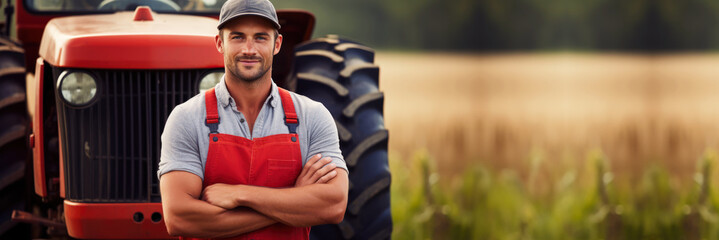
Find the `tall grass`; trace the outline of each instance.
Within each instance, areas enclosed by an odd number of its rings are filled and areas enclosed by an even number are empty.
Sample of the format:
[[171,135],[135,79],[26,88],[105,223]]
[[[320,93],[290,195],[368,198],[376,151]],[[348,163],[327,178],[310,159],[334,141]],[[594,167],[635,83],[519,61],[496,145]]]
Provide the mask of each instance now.
[[376,61],[381,67],[381,88],[385,93],[385,120],[391,132],[389,148],[394,153],[389,157],[393,174],[392,199],[395,226],[394,237],[398,239],[719,239],[716,153],[703,149],[719,149],[719,98],[716,66],[719,62],[719,55],[693,54],[652,55],[563,53],[513,54],[387,53],[379,52]]
[[[391,187],[394,230],[392,237],[396,239],[719,239],[719,195],[711,177],[716,174],[717,152],[709,150],[699,156],[693,185],[677,184],[663,165],[648,166],[637,183],[616,183],[608,160],[600,150],[592,150],[585,155],[583,167],[568,169],[556,176],[540,179],[538,172],[546,162],[542,160],[543,154],[538,150],[530,154],[530,177],[524,181],[512,170],[493,170],[476,163],[461,174],[442,176],[438,173],[435,160],[425,151],[419,151],[411,159],[400,159],[395,155],[390,155],[390,167],[393,174],[393,182]],[[548,188],[538,188],[537,182],[555,179]]]

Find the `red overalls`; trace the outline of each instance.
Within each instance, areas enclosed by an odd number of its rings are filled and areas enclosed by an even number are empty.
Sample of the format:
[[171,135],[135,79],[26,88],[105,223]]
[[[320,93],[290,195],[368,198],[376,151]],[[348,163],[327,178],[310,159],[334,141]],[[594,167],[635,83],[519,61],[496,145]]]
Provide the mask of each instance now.
[[[216,183],[253,185],[276,188],[293,187],[302,167],[300,147],[296,130],[298,123],[297,115],[289,92],[283,88],[278,88],[285,116],[285,123],[289,129],[289,134],[278,134],[250,140],[239,136],[218,133],[219,117],[217,109],[217,99],[214,88],[205,92],[207,118],[205,123],[211,130],[209,135],[210,141],[207,159],[204,174],[203,188]],[[310,227],[293,227],[277,223],[262,229],[231,238],[236,239],[309,239]]]

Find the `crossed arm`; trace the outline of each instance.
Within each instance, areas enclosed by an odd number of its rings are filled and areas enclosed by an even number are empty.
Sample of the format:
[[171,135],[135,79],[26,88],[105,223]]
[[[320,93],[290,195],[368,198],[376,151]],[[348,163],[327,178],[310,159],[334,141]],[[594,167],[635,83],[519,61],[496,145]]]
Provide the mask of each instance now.
[[312,157],[303,168],[294,187],[281,189],[244,185],[214,184],[202,190],[202,180],[197,176],[189,172],[175,171],[164,174],[160,180],[163,208],[167,228],[170,235],[207,238],[229,237],[257,230],[278,222],[293,226],[307,226],[341,222],[346,208],[348,189],[348,176],[346,171],[336,169],[330,158],[322,158],[318,155]]

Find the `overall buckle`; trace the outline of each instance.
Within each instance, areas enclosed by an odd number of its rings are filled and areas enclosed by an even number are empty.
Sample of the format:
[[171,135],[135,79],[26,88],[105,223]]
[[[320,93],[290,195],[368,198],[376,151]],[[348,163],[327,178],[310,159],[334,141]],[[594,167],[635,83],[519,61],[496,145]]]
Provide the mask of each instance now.
[[219,118],[217,118],[217,121],[213,123],[210,123],[206,118],[205,125],[210,129],[210,133],[208,135],[213,133],[218,134],[219,134],[218,130],[219,126]]
[[292,120],[297,121],[294,123],[288,122],[286,116],[284,119],[289,131],[291,134],[295,134],[296,133],[296,129],[299,124],[299,120],[295,119]]

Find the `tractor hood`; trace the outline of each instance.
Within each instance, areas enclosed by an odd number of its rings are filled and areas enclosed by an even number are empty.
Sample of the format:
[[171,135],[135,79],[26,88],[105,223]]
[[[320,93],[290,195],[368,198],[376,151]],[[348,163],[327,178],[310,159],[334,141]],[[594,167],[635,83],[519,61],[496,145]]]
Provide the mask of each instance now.
[[176,69],[199,68],[223,68],[223,57],[215,47],[216,28],[218,21],[214,18],[183,15],[150,13],[148,8],[144,13],[139,9],[134,12],[122,12],[111,14],[77,16],[57,18],[50,21],[45,28],[39,50],[39,56],[53,66],[77,68],[121,69]]

